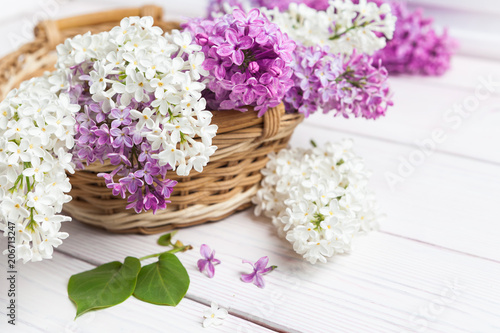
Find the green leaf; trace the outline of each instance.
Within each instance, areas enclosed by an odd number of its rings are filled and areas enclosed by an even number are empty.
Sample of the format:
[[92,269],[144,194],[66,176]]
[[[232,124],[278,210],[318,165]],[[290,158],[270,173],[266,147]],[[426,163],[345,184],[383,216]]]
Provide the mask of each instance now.
[[123,264],[117,261],[101,265],[94,269],[71,276],[68,285],[68,295],[77,307],[76,317],[92,310],[110,307],[121,303],[131,296],[136,286],[137,278],[141,268],[141,264],[138,258],[131,257],[127,257]]
[[135,297],[143,301],[154,304],[176,306],[184,297],[189,287],[190,282],[188,273],[180,261],[174,254],[168,253],[162,253],[157,262],[142,267],[137,280],[137,284],[134,293]]
[[163,235],[157,240],[157,244],[163,246],[171,246],[172,244],[171,239],[172,241],[172,237],[178,232],[176,231],[171,232],[173,233],[168,233],[164,235]]

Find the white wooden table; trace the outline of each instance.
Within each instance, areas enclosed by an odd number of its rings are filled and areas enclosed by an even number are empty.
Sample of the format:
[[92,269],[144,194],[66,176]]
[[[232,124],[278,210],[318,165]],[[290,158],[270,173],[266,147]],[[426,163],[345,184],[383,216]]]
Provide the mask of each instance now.
[[[62,226],[71,235],[56,252],[52,260],[18,266],[17,326],[6,325],[6,257],[0,258],[0,332],[202,332],[202,313],[213,300],[229,310],[230,315],[221,327],[205,329],[209,332],[469,332],[500,332],[500,62],[476,57],[459,55],[454,58],[452,71],[439,78],[409,77],[392,78],[395,105],[384,118],[377,121],[333,119],[329,116],[313,116],[298,127],[291,142],[291,146],[306,146],[312,137],[318,144],[347,137],[355,138],[357,152],[364,157],[374,173],[371,184],[378,194],[381,206],[388,216],[380,231],[358,239],[353,254],[335,257],[327,264],[310,265],[295,254],[287,242],[278,239],[269,220],[255,217],[250,210],[236,214],[222,221],[182,230],[178,234],[179,239],[194,246],[194,250],[178,255],[191,276],[191,286],[185,299],[175,308],[149,305],[132,298],[115,307],[86,314],[74,321],[75,308],[67,296],[66,287],[70,276],[109,261],[121,260],[128,255],[141,256],[161,251],[154,236],[108,234],[75,221]],[[29,39],[29,20],[38,20],[43,10],[54,18],[147,2],[127,0],[83,1],[62,1],[51,9],[46,5],[57,1],[25,0],[10,3],[0,14],[0,39],[3,55],[15,49],[16,36]],[[266,277],[267,286],[263,290],[239,280],[240,273],[250,268],[241,264],[241,259],[255,260],[265,255],[280,268]],[[223,263],[217,267],[215,279],[210,279],[197,271],[196,262],[199,258],[199,246],[208,243]],[[204,14],[202,1],[188,0],[180,2],[165,0],[163,4],[171,16]],[[490,75],[496,84],[490,91],[479,88]],[[429,144],[433,131],[442,130],[445,139]],[[454,105],[465,104],[467,114],[449,113]],[[387,180],[388,172],[400,176],[400,182],[392,186]],[[420,153],[416,142],[427,142],[428,154]],[[485,97],[476,104],[478,89]],[[7,242],[3,238],[0,244],[4,249]]]

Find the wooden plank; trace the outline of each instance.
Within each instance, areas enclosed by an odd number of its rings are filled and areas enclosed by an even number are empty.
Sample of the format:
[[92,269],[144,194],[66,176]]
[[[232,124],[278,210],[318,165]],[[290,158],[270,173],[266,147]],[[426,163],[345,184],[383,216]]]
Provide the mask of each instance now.
[[[310,265],[294,254],[288,243],[277,238],[268,219],[254,217],[250,211],[245,211],[219,222],[181,230],[178,234],[179,239],[194,246],[194,251],[178,254],[191,276],[191,286],[187,297],[208,300],[216,295],[220,302],[242,317],[288,332],[404,332],[425,328],[432,332],[466,332],[476,329],[490,331],[500,328],[500,281],[496,278],[500,272],[500,264],[382,233],[374,233],[357,241],[355,251],[350,255],[337,257],[328,264]],[[131,255],[145,255],[163,250],[154,243],[158,236],[124,235],[111,234],[75,222],[64,225],[71,236],[60,249],[85,260],[102,263]],[[267,254],[271,263],[280,267],[266,278],[267,287],[263,290],[239,281],[240,273],[248,271],[249,266],[241,263],[242,259],[255,260]],[[202,243],[210,244],[223,264],[216,267],[215,277],[211,280],[197,271],[196,262],[200,257],[199,248]]]
[[[67,283],[70,275],[94,268],[92,265],[61,253],[55,253],[54,259],[36,263],[18,264],[17,299],[17,319],[15,328],[7,324],[5,306],[0,307],[0,331],[5,332],[116,332],[153,332],[166,330],[170,332],[197,332],[202,330],[203,311],[208,308],[206,304],[184,299],[177,307],[157,306],[142,302],[132,297],[123,303],[111,308],[86,314],[73,321],[76,310],[66,293]],[[230,315],[217,330],[224,332],[235,332],[244,328],[249,332],[272,332],[268,329],[259,326],[237,317]],[[3,257],[0,263],[0,270],[2,299],[6,298],[6,261]],[[2,237],[0,244],[3,249],[6,243]],[[213,295],[211,300],[218,300],[218,295]]]
[[[458,55],[453,56],[451,60],[451,69],[441,76],[432,76],[428,77],[422,76],[410,76],[406,75],[397,77],[406,80],[424,85],[434,85],[444,87],[454,87],[462,89],[469,92],[474,93],[477,87],[481,84],[483,78],[487,81],[493,80],[496,84],[500,83],[500,62],[496,60],[483,59],[471,56]],[[500,89],[497,84],[491,94],[494,96],[500,96]],[[392,75],[391,79],[396,86],[398,81],[396,81],[392,78],[396,77]]]
[[[500,134],[496,125],[500,120],[500,97],[491,95],[483,100],[476,99],[474,94],[469,91],[450,87],[433,85],[438,80],[431,80],[430,85],[425,78],[415,78],[399,77],[391,79],[391,83],[394,90],[394,106],[389,109],[386,116],[374,121],[369,121],[363,118],[353,119],[335,118],[329,114],[324,115],[318,113],[309,117],[304,123],[338,132],[343,132],[347,135],[355,134],[391,142],[397,142],[407,145],[406,150],[410,151],[416,148],[418,143],[433,141],[433,151],[469,157],[494,163],[500,164],[500,150],[492,149],[489,143],[500,142]],[[443,139],[433,140],[433,131],[439,131],[443,132]],[[426,143],[430,148],[432,143]]]
[[[307,146],[310,139],[314,139],[320,145],[326,141],[335,141],[347,136],[355,139],[355,151],[366,160],[367,166],[374,171],[371,185],[378,194],[381,206],[389,217],[382,225],[382,230],[403,236],[491,259],[500,261],[500,244],[498,240],[500,225],[494,221],[499,221],[497,205],[500,199],[500,166],[473,160],[468,158],[444,154],[436,152],[422,159],[423,153],[419,153],[415,148],[395,142],[377,140],[339,131],[334,129],[328,130],[304,123],[297,128],[291,141],[291,146]],[[393,186],[387,179],[395,176],[401,176]],[[415,123],[420,119],[416,116]],[[420,163],[414,165],[411,161]]]

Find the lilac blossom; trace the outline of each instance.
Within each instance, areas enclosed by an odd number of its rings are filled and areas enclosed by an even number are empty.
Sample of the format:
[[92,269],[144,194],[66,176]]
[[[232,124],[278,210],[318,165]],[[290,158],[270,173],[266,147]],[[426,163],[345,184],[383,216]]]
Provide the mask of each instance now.
[[200,249],[200,253],[204,259],[199,259],[197,263],[198,268],[200,272],[206,271],[209,278],[213,278],[214,277],[215,271],[214,265],[219,264],[220,264],[220,260],[214,258],[215,254],[215,250],[211,251],[210,247],[206,244],[202,244]]
[[231,28],[226,30],[225,37],[227,42],[219,46],[217,50],[217,55],[224,57],[230,57],[233,63],[238,66],[242,65],[245,59],[245,55],[243,51],[248,49],[252,46],[253,42],[252,38],[248,36],[238,36],[237,32]]
[[253,9],[246,13],[239,9],[235,9],[232,14],[227,14],[219,18],[207,19],[193,19],[184,25],[185,29],[193,34],[196,43],[202,46],[202,50],[205,54],[205,60],[203,66],[210,74],[204,78],[207,82],[207,88],[203,93],[209,107],[213,109],[236,109],[242,111],[247,111],[249,106],[254,107],[260,117],[271,107],[278,105],[293,84],[291,65],[295,43],[280,31],[278,27],[261,14],[258,9]]
[[457,48],[458,44],[456,40],[452,39],[448,34],[446,28],[440,36],[432,26],[433,19],[423,17],[421,9],[410,11],[404,2],[400,2],[390,1],[392,12],[397,18],[395,31],[393,39],[387,42],[386,47],[375,54],[376,61],[381,60],[390,73],[402,73],[432,75],[442,75],[445,71],[449,69],[451,57]]
[[107,124],[102,124],[100,128],[94,131],[94,134],[98,137],[97,142],[100,145],[106,145],[111,143],[111,136],[110,131]]
[[285,106],[288,112],[298,112],[303,114],[307,117],[314,112],[321,111],[325,113],[332,112],[336,115],[341,115],[347,118],[351,116],[375,119],[385,114],[388,106],[392,105],[391,94],[387,80],[388,74],[384,67],[379,63],[374,63],[373,58],[367,55],[355,53],[349,56],[329,53],[328,48],[310,47],[299,46],[295,52],[294,71],[293,77],[294,85],[285,96]]
[[119,125],[123,125],[127,126],[131,124],[132,120],[129,115],[130,113],[130,108],[125,108],[121,109],[119,108],[115,108],[111,110],[110,114],[110,118],[114,119],[110,125],[114,128],[121,126]]
[[[170,169],[169,165],[160,166],[157,159],[153,159],[150,155],[159,153],[159,150],[153,150],[145,137],[149,131],[145,128],[139,131],[135,128],[139,120],[130,118],[130,110],[137,110],[141,112],[150,106],[150,102],[138,102],[132,99],[128,107],[120,108],[113,108],[105,113],[106,106],[104,101],[97,102],[92,98],[89,81],[84,81],[70,88],[71,102],[86,106],[81,114],[77,115],[75,128],[76,132],[75,139],[76,144],[73,150],[73,160],[79,169],[83,169],[96,161],[103,163],[106,159],[116,168],[109,173],[99,173],[98,176],[104,178],[106,186],[112,190],[113,195],[127,198],[128,203],[127,208],[133,208],[138,213],[144,210],[156,211],[165,208],[176,182],[166,178],[166,173]],[[81,74],[87,72],[94,67],[89,63],[85,62],[72,68],[72,74],[77,76],[81,79],[88,79],[91,77]]]
[[[204,54],[200,46],[194,43],[190,32],[183,32],[176,29],[164,34],[151,17],[126,17],[110,31],[97,34],[86,33],[67,40],[57,48],[58,55],[57,68],[63,70],[68,82],[67,92],[71,102],[83,107],[74,124],[76,143],[72,151],[73,161],[78,168],[82,169],[95,162],[102,162],[107,172],[99,173],[105,184],[112,192],[128,201],[127,208],[140,212],[145,209],[153,212],[165,208],[176,182],[167,178],[167,173],[175,172],[180,177],[188,176],[192,169],[201,172],[217,148],[211,143],[218,127],[211,123],[212,114],[206,108],[206,103],[201,97],[205,84],[201,82],[201,76],[209,73],[203,69]],[[237,59],[245,49],[239,38],[232,46],[231,57]]]
[[264,288],[265,284],[263,277],[263,275],[268,273],[272,271],[278,267],[276,266],[272,266],[266,267],[269,261],[269,259],[266,255],[258,260],[255,264],[247,260],[244,260],[241,262],[250,264],[253,268],[253,272],[249,274],[241,274],[241,280],[246,283],[253,283],[260,288]]

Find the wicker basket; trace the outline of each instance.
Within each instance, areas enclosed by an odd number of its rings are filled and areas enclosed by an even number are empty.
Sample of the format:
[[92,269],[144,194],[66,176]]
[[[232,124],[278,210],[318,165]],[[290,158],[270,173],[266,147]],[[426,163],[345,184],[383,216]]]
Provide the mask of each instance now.
[[[106,188],[103,179],[96,176],[98,172],[112,171],[113,166],[97,164],[91,165],[84,171],[79,171],[70,176],[72,201],[64,206],[65,211],[79,221],[117,232],[155,233],[175,228],[219,220],[249,206],[251,198],[257,191],[261,177],[260,170],[267,162],[267,153],[285,148],[295,127],[303,120],[302,115],[292,114],[285,114],[283,104],[267,111],[264,117],[258,118],[253,111],[243,113],[238,111],[213,111],[213,123],[217,124],[219,129],[213,142],[218,148],[201,174],[194,171],[187,177],[179,177],[172,172],[168,177],[178,181],[166,209],[153,214],[149,212],[137,214],[132,210],[125,210],[126,200],[113,196],[110,189]],[[0,94],[3,99],[6,93],[26,79],[40,75],[47,70],[52,70],[56,60],[55,47],[69,37],[89,31],[96,32],[108,30],[117,25],[122,18],[128,16],[153,16],[156,25],[167,31],[178,28],[178,23],[162,21],[163,12],[161,8],[156,6],[145,6],[141,8],[117,10],[52,21],[41,22],[35,29],[35,40],[3,58],[0,62]]]

